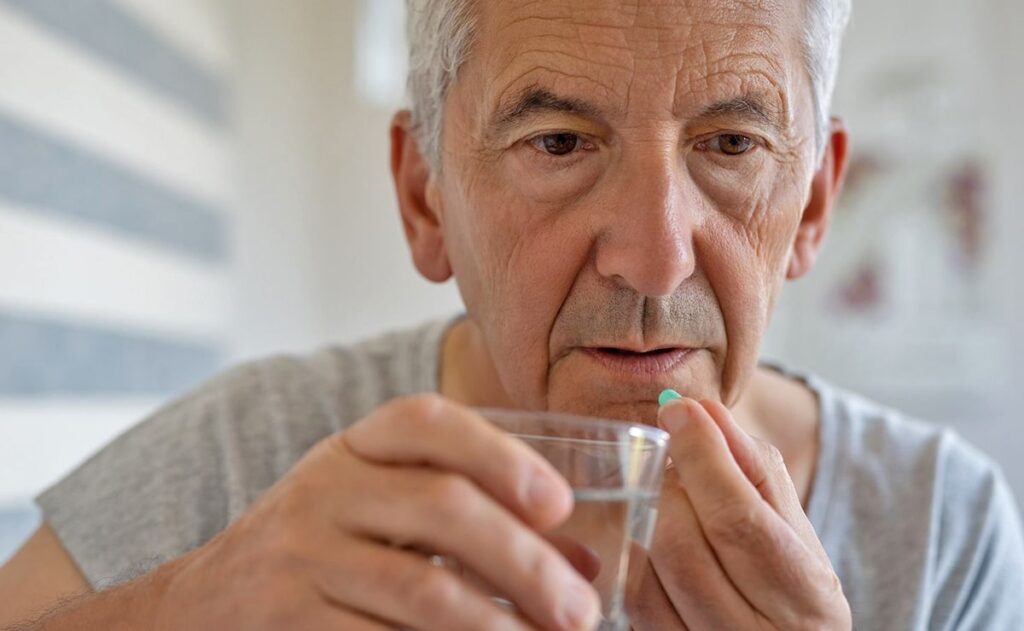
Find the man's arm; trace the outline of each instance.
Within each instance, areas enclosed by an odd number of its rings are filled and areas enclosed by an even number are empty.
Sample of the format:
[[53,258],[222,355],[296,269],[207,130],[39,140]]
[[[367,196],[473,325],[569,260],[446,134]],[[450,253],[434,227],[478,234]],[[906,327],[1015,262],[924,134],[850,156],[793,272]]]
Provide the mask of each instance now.
[[[599,597],[591,584],[541,534],[558,526],[571,512],[572,494],[568,484],[542,456],[471,410],[435,395],[419,395],[388,402],[344,431],[324,438],[225,529],[200,546],[127,583],[93,593],[51,530],[36,536],[0,574],[0,608],[18,601],[17,610],[0,615],[0,629],[11,631],[165,630],[276,631],[282,628],[375,631],[414,625],[426,631],[472,631],[482,628],[505,631],[582,631],[593,628],[599,616]],[[519,616],[496,603],[469,580],[432,564],[429,551],[440,551],[473,570],[516,605]],[[60,596],[73,598],[65,606]]]
[[91,587],[59,540],[45,522],[0,570],[0,629],[5,629],[18,623],[37,618],[63,601],[92,592]]
[[59,631],[97,629],[109,631],[126,631],[151,627],[150,620],[154,599],[179,566],[177,561],[169,562],[146,575],[103,592],[94,592],[52,530],[44,523],[7,564],[0,568],[0,631]]

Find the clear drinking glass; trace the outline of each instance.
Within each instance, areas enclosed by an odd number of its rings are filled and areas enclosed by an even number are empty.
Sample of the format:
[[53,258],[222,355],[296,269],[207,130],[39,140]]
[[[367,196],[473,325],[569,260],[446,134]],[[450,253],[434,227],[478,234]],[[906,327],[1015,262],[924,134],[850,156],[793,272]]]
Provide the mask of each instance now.
[[626,607],[641,575],[637,570],[644,567],[653,534],[669,435],[654,427],[619,421],[541,412],[477,409],[479,413],[502,429],[527,443],[549,461],[566,479],[574,491],[575,507],[567,522],[545,536],[590,579],[601,597],[603,619],[598,631],[623,631],[629,628]]

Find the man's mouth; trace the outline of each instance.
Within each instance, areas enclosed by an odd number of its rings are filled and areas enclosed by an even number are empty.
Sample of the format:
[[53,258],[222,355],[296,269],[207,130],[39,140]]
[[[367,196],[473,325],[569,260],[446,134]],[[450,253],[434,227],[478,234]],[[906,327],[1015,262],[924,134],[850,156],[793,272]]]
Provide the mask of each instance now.
[[582,348],[586,354],[606,368],[617,373],[631,375],[649,376],[673,371],[685,362],[693,353],[693,348],[671,346],[659,347],[644,350],[607,346],[597,346]]

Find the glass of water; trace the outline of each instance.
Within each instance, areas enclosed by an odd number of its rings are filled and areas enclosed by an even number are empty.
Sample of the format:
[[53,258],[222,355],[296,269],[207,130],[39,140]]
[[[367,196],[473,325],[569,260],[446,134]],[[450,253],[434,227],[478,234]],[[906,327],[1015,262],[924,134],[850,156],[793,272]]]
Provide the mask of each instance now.
[[619,421],[541,412],[488,409],[477,409],[479,413],[505,431],[522,440],[541,454],[566,478],[574,492],[575,504],[570,518],[556,530],[545,535],[593,584],[601,598],[603,619],[598,631],[623,631],[629,628],[626,606],[646,564],[657,515],[658,499],[665,466],[668,434],[658,428]]

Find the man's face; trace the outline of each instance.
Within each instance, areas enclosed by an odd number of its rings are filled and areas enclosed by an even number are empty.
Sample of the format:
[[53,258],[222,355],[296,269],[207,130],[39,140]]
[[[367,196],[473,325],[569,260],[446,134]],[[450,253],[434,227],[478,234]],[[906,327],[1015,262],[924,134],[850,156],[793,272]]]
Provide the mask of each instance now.
[[734,403],[756,365],[760,343],[784,277],[789,250],[808,197],[814,169],[814,120],[809,86],[801,60],[802,1],[652,0],[479,0],[475,44],[451,91],[444,114],[443,173],[434,181],[446,251],[472,322],[480,329],[505,391],[518,406],[650,421],[660,389],[672,387],[689,396]]

